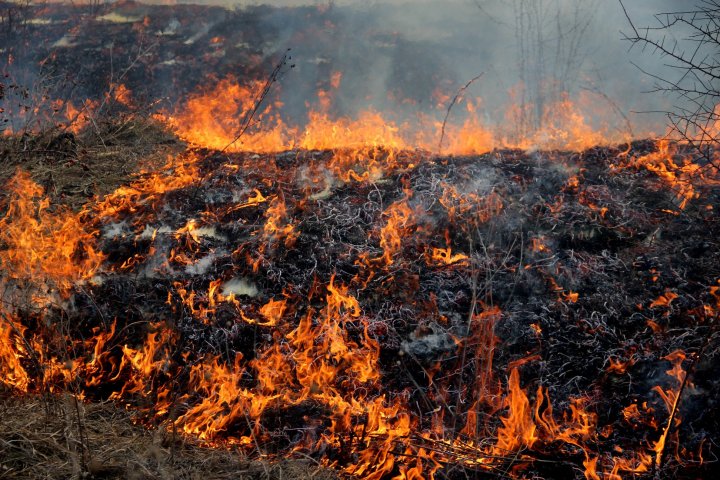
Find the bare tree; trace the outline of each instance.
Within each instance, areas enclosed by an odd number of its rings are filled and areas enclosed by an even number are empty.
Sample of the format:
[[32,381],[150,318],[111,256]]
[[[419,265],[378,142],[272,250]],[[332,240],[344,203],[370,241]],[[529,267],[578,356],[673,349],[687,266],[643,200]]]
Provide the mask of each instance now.
[[518,43],[518,63],[521,85],[519,104],[520,108],[518,123],[521,136],[540,129],[549,114],[548,109],[552,108],[573,88],[585,58],[583,46],[588,29],[591,25],[596,7],[594,0],[575,1],[568,5],[556,0],[513,0],[513,8],[515,16],[515,36]]
[[[599,0],[574,0],[570,2],[561,0],[473,0],[480,12],[493,22],[514,33],[519,86],[515,90],[516,108],[513,112],[514,135],[518,138],[525,138],[540,130],[552,115],[555,107],[578,86],[578,80],[586,55],[586,38],[590,32]],[[511,11],[513,20],[506,22],[500,17],[493,16],[499,5]]]
[[718,169],[720,165],[713,153],[720,144],[720,0],[697,0],[689,10],[654,14],[655,25],[651,26],[637,27],[626,10],[625,5],[619,0],[631,28],[630,33],[624,33],[624,38],[631,43],[631,48],[638,47],[662,58],[671,73],[662,75],[637,67],[655,80],[654,91],[661,92],[674,96],[676,100],[671,111],[665,112],[671,128],[699,152],[704,159]]
[[3,34],[7,34],[24,25],[32,11],[31,0],[20,0],[18,1],[3,2],[0,5],[0,31]]

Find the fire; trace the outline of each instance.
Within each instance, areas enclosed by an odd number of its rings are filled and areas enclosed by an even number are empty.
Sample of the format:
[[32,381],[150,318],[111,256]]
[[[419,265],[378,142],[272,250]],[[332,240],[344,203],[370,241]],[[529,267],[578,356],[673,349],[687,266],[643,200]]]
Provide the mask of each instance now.
[[64,116],[68,125],[69,130],[76,134],[80,132],[88,126],[93,112],[97,108],[98,103],[89,99],[84,101],[80,107],[76,107],[71,101],[63,102],[65,111]]
[[496,455],[505,455],[509,452],[515,452],[523,448],[532,448],[534,443],[539,439],[536,433],[537,428],[533,420],[533,412],[526,394],[521,388],[519,382],[519,373],[517,369],[513,369],[508,380],[509,395],[505,401],[508,412],[507,416],[502,419],[503,425],[498,431],[498,437],[496,447]]
[[450,222],[454,223],[462,218],[471,214],[470,222],[474,225],[479,225],[488,221],[499,214],[503,207],[502,199],[494,191],[485,196],[481,196],[473,192],[460,192],[456,186],[448,184],[442,184],[443,190],[439,202],[447,211]]
[[21,363],[21,359],[29,354],[27,346],[23,341],[25,329],[22,325],[15,322],[10,316],[0,309],[0,383],[5,386],[21,392],[27,392],[30,385],[30,377]]
[[253,195],[248,197],[245,201],[232,206],[227,209],[226,212],[227,213],[246,208],[259,205],[259,204],[264,203],[268,200],[259,190],[255,189]]
[[232,78],[228,77],[215,82],[213,87],[191,95],[187,100],[183,108],[172,115],[160,115],[159,118],[172,126],[180,137],[195,144],[220,150],[228,149],[232,151],[281,151],[292,147],[286,143],[283,122],[262,111],[256,121],[267,120],[276,124],[269,128],[265,125],[262,131],[250,130],[239,139],[243,124],[241,119],[251,120],[249,116],[262,94],[264,83],[259,81],[252,82],[249,86],[242,85]]
[[260,308],[260,314],[266,319],[266,323],[260,324],[264,326],[277,326],[287,309],[287,300],[272,300],[272,299]]
[[539,238],[537,237],[531,239],[531,247],[530,247],[532,252],[540,253],[543,252],[549,252],[550,250],[548,246],[546,244],[543,238]]
[[[333,150],[343,152],[337,162],[348,162],[347,157],[361,158],[374,149],[381,148],[392,152],[420,149],[456,155],[481,154],[497,148],[516,148],[528,150],[539,148],[580,151],[596,145],[622,141],[627,139],[590,126],[579,103],[592,103],[588,101],[574,102],[567,96],[547,108],[540,128],[526,137],[519,138],[513,133],[489,127],[482,120],[479,98],[465,101],[465,112],[456,123],[445,124],[438,118],[427,114],[405,121],[393,118],[371,109],[362,110],[352,117],[335,118],[331,114],[333,98],[343,80],[343,72],[335,71],[330,73],[327,83],[328,88],[318,90],[318,104],[309,108],[305,125],[290,125],[282,117],[282,103],[266,93],[264,82],[254,81],[243,83],[231,76],[220,79],[208,78],[206,84],[211,85],[192,94],[171,113],[158,114],[158,118],[170,125],[181,138],[196,145],[227,151],[276,152],[299,148],[307,150]],[[447,101],[451,96],[438,93],[437,98]],[[513,111],[511,107],[505,117],[512,118]]]
[[371,110],[367,110],[360,113],[356,120],[345,119],[333,120],[326,114],[314,111],[310,112],[308,116],[308,124],[302,135],[299,147],[307,150],[346,149],[354,150],[369,147],[382,147],[392,150],[404,149],[409,147],[401,136],[398,127],[384,118],[382,114]]
[[650,308],[663,306],[664,307],[669,307],[672,301],[678,298],[677,294],[671,291],[666,291],[665,294],[661,295],[655,300],[650,304]]
[[407,234],[411,226],[413,216],[413,212],[406,200],[402,200],[393,204],[387,208],[384,214],[387,218],[385,226],[380,230],[380,246],[383,250],[382,261],[387,265],[393,264],[393,256],[400,251],[402,244],[402,240]]
[[445,248],[433,248],[430,257],[430,262],[439,265],[466,264],[469,256],[459,253],[453,255],[451,247]]
[[[189,97],[176,114],[164,117],[186,141],[240,155],[194,150],[168,158],[164,166],[139,172],[133,182],[75,212],[53,205],[29,175],[19,171],[8,185],[0,231],[3,296],[16,286],[28,287],[32,311],[13,305],[0,307],[0,384],[16,392],[55,392],[72,386],[80,398],[109,398],[141,410],[140,419],[196,437],[212,445],[234,445],[248,451],[278,444],[277,451],[323,456],[321,461],[359,478],[433,479],[444,466],[459,465],[481,473],[518,477],[549,454],[566,454],[587,479],[618,478],[661,468],[670,444],[679,444],[680,402],[687,380],[686,355],[679,350],[667,356],[673,388],[654,387],[669,414],[664,426],[646,398],[608,413],[597,392],[536,375],[547,367],[545,351],[558,348],[558,327],[527,306],[505,312],[496,303],[537,290],[550,293],[542,312],[561,312],[562,325],[593,339],[597,333],[589,275],[598,259],[586,251],[559,255],[559,223],[534,231],[535,211],[517,226],[524,236],[505,251],[493,244],[511,233],[497,227],[506,211],[522,210],[508,192],[515,188],[526,198],[534,196],[511,152],[500,152],[513,170],[511,181],[486,189],[463,171],[458,180],[437,176],[427,192],[413,192],[413,168],[444,168],[455,173],[465,160],[431,156],[437,148],[459,156],[510,145],[530,149],[543,145],[580,150],[603,140],[566,100],[541,132],[510,140],[482,125],[477,116],[478,102],[467,102],[468,112],[460,125],[447,125],[442,147],[434,135],[413,141],[414,129],[374,110],[363,111],[354,119],[333,117],[330,100],[343,81],[342,73],[333,72],[305,127],[288,127],[275,110],[281,106],[268,96],[268,109],[258,108],[264,85],[226,78]],[[160,289],[164,312],[123,311],[127,317],[104,318],[101,307],[95,324],[76,322],[77,338],[49,320],[51,311],[81,298],[72,292],[115,272],[121,280],[140,274],[140,266],[153,268],[152,289]],[[317,258],[301,258],[305,232],[313,231],[312,242],[324,242],[336,233],[333,214],[318,215],[329,197],[356,187],[363,194],[346,206],[375,218],[366,230],[346,242],[347,249],[334,258],[318,248]],[[694,164],[663,144],[657,152],[635,158],[627,151],[627,166],[649,170],[677,189],[681,209],[697,196]],[[547,204],[532,204],[560,219],[564,196],[575,196],[590,220],[604,225],[616,216],[585,187],[585,169],[559,181]],[[598,383],[617,381],[650,353],[631,347],[610,353],[597,369]],[[300,432],[278,441],[272,422],[279,411],[293,418],[296,412],[310,411]],[[599,423],[615,413],[621,429],[648,430],[637,446],[615,441],[614,425]],[[640,307],[681,309],[680,293],[667,290],[655,300],[642,301]],[[99,230],[119,225],[124,251],[103,253],[110,240],[98,242]],[[710,303],[691,310],[707,321],[720,309],[720,287],[712,286]],[[205,183],[233,190],[216,203],[197,193]],[[416,329],[419,354],[396,332],[395,323]],[[514,276],[516,285],[494,298],[492,280]],[[506,337],[522,337],[514,354],[499,350]],[[117,84],[114,101],[129,104],[132,92]],[[383,298],[392,287],[402,291],[402,305]],[[274,152],[301,149],[272,159],[247,152]],[[659,268],[646,271],[658,285],[664,277]],[[659,343],[663,328],[648,319]],[[576,259],[583,264],[574,278],[569,271]],[[188,212],[170,202],[201,206]],[[236,243],[215,248],[219,236]],[[262,338],[241,352],[235,345]],[[295,285],[292,276],[308,279],[307,286]],[[357,238],[370,241],[364,250],[355,244]],[[305,165],[285,168],[284,159]],[[332,262],[331,273],[316,266]],[[432,362],[421,355],[431,349]]]
[[458,266],[467,266],[470,258],[464,254],[460,253],[452,254],[450,232],[447,228],[444,235],[447,248],[441,248],[433,247],[431,252],[427,253],[426,254],[428,265],[447,266],[456,264]]
[[[532,148],[563,149],[577,151],[581,151],[596,145],[612,142],[618,142],[623,140],[622,136],[618,137],[600,129],[593,128],[589,123],[578,104],[565,94],[562,99],[546,108],[541,123],[541,127],[528,138],[518,140],[515,146],[526,149]],[[580,101],[591,102],[587,98]]]
[[110,92],[106,95],[114,101],[119,103],[125,106],[132,106],[132,92],[125,84],[119,83],[121,84],[114,84],[110,85]]
[[[315,313],[311,312],[301,320],[297,327],[287,332],[279,343],[262,352],[256,359],[246,363],[240,355],[236,356],[232,366],[227,366],[216,357],[207,358],[192,369],[190,382],[192,389],[202,394],[203,400],[178,418],[175,423],[187,433],[211,440],[238,422],[251,430],[247,434],[236,439],[239,443],[253,442],[252,438],[260,434],[260,421],[264,411],[273,404],[297,405],[309,400],[317,401],[328,406],[334,413],[332,430],[337,434],[354,428],[354,417],[367,416],[368,422],[363,428],[368,436],[389,435],[399,428],[400,432],[393,435],[406,435],[409,425],[397,426],[391,419],[398,414],[398,406],[385,407],[383,398],[366,399],[360,390],[341,390],[339,385],[349,382],[358,386],[365,385],[372,390],[379,377],[377,362],[380,347],[365,333],[359,341],[349,340],[342,324],[360,316],[361,310],[357,300],[348,294],[348,288],[331,280],[327,286],[326,307],[319,313],[315,327]],[[271,300],[259,310],[269,320],[264,326],[277,326],[286,308],[285,300]],[[141,355],[141,368],[157,369],[157,360],[148,363],[148,359],[157,357],[151,351]],[[257,387],[248,389],[240,387],[241,380],[246,373],[257,378]],[[129,351],[128,358],[135,358],[134,353]],[[329,436],[326,441],[336,442]]]
[[[152,379],[161,372],[168,361],[168,354],[167,349],[173,340],[173,333],[161,324],[157,324],[150,327],[154,330],[150,332],[141,348],[137,349],[127,346],[122,347],[123,355],[120,370],[127,364],[133,373],[120,391],[112,395],[114,398],[121,399],[128,395],[136,394],[143,395],[149,395],[152,387]],[[158,404],[157,408],[162,412],[166,407]]]
[[669,361],[673,365],[671,369],[665,372],[676,381],[677,385],[676,389],[665,390],[658,386],[652,389],[659,394],[665,405],[669,415],[667,423],[660,437],[655,444],[653,448],[655,455],[655,463],[658,467],[662,465],[664,455],[669,434],[672,428],[675,427],[681,423],[681,419],[677,411],[680,398],[687,374],[682,365],[686,358],[685,352],[677,350],[663,358]]
[[[201,395],[202,401],[192,406],[174,422],[184,432],[209,441],[228,429],[233,421],[245,418],[246,413],[257,418],[268,405],[260,401],[254,401],[252,394],[248,390],[238,386],[244,371],[241,365],[242,357],[237,355],[231,367],[221,363],[218,358],[207,358],[204,362],[193,366],[190,372],[190,392],[196,392]],[[253,442],[250,436],[244,436],[237,439],[240,444]]]
[[330,82],[332,89],[336,90],[339,89],[342,79],[343,75],[341,71],[336,71],[331,74]]
[[715,183],[716,179],[711,168],[703,168],[689,156],[681,155],[677,148],[677,144],[665,138],[656,142],[657,151],[643,156],[630,158],[626,164],[617,164],[614,169],[628,168],[645,169],[653,173],[663,180],[675,193],[679,208],[684,209],[690,201],[699,197],[696,187],[698,183]]
[[[192,151],[178,157],[169,157],[162,168],[151,171],[140,171],[137,175],[138,179],[126,186],[122,186],[96,203],[88,206],[87,215],[96,215],[102,218],[118,218],[122,212],[140,212],[151,207],[156,199],[167,192],[191,185],[199,179],[199,172],[197,164],[198,158]],[[141,214],[138,223],[144,219]]]
[[618,374],[625,374],[628,368],[635,364],[637,362],[633,357],[628,360],[624,360],[613,358],[608,358],[610,364],[607,368],[607,371]]
[[270,242],[274,242],[283,239],[286,246],[291,246],[297,237],[294,226],[290,223],[286,223],[287,212],[287,208],[284,200],[279,195],[271,200],[268,208],[265,213],[266,221],[263,229],[263,233],[266,239]]
[[42,188],[35,183],[26,172],[18,171],[8,183],[7,213],[0,221],[0,242],[6,246],[0,253],[0,260],[8,278],[41,286],[54,287],[64,294],[75,282],[90,279],[99,269],[105,256],[94,247],[95,231],[89,231],[77,215],[67,209],[59,208],[55,211],[50,210],[50,201],[44,194]]

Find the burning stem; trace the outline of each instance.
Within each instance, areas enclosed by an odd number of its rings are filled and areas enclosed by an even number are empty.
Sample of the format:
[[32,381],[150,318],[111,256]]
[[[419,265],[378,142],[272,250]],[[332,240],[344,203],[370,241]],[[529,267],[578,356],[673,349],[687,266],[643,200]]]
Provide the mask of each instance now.
[[[262,88],[258,93],[253,103],[253,107],[244,113],[238,132],[231,142],[221,149],[219,153],[223,153],[240,139],[245,133],[251,125],[252,120],[259,110],[270,91],[273,84],[278,80],[283,69],[292,58],[289,54],[290,49],[288,49],[281,59],[271,72]],[[294,64],[290,64],[290,68],[294,68]]]
[[442,154],[442,144],[444,139],[446,126],[448,120],[452,109],[454,105],[458,102],[462,95],[473,83],[481,78],[485,74],[482,72],[470,80],[462,87],[458,90],[448,107],[443,121],[441,130],[441,134],[438,145],[438,154]]
[[673,425],[679,405],[681,397],[688,382],[688,379],[691,375],[702,353],[709,343],[709,339],[714,336],[710,335],[700,351],[694,354],[690,364],[683,378],[676,395],[675,396],[668,420],[659,441],[661,442],[659,451],[657,451],[655,467],[658,471],[662,469],[664,459],[665,451],[667,447],[667,439]]

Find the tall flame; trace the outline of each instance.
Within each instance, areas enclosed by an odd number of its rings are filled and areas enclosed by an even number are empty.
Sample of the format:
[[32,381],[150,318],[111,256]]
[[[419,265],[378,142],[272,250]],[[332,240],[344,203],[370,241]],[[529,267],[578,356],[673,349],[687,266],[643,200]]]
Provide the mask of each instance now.
[[50,202],[39,185],[32,181],[28,173],[19,170],[8,183],[7,213],[0,221],[0,243],[6,246],[0,253],[0,262],[9,278],[50,286],[65,292],[74,282],[90,278],[98,271],[104,258],[103,254],[94,247],[94,237],[96,232],[88,231],[77,215],[67,209],[60,207],[50,208]]

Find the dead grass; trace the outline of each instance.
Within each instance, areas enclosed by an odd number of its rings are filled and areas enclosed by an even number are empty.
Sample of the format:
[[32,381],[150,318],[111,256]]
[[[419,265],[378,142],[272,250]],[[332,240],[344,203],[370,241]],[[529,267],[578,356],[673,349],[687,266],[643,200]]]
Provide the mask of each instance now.
[[184,150],[183,145],[161,125],[153,120],[139,119],[120,121],[111,119],[78,135],[56,130],[28,136],[0,137],[0,184],[4,184],[19,167],[28,171],[34,180],[45,188],[53,203],[60,203],[77,209],[93,196],[107,194],[128,181],[139,168],[149,168],[156,164],[163,164],[168,155]]
[[151,430],[133,423],[130,413],[111,403],[82,404],[67,394],[59,396],[49,397],[32,396],[0,398],[0,478],[5,479],[164,479],[212,480],[233,479],[262,479],[266,480],[295,479],[331,480],[337,477],[333,471],[304,460],[285,460],[263,461],[249,459],[244,454],[223,449],[202,447],[165,429]]
[[[113,403],[83,404],[70,395],[16,397],[0,390],[0,479],[175,479],[199,480],[246,479],[256,480],[305,479],[327,480],[337,478],[335,473],[308,460],[252,460],[242,452],[203,446],[163,428],[151,429],[134,423],[131,414]],[[164,164],[168,156],[184,151],[185,146],[158,124],[150,120],[135,120],[119,123],[109,121],[78,136],[56,131],[30,136],[0,137],[0,186],[19,168],[27,170],[36,182],[44,187],[53,204],[63,204],[77,210],[93,196],[106,194],[125,184],[140,170]]]

